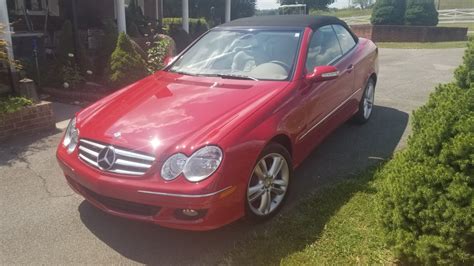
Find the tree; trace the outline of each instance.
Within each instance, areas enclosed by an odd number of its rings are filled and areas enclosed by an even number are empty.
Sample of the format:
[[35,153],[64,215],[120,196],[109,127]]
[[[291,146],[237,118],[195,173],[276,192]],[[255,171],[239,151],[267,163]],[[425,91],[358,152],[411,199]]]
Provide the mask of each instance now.
[[329,5],[335,2],[335,0],[304,0],[300,1],[296,0],[278,0],[278,2],[282,5],[297,4],[306,4],[307,6],[307,10],[314,9],[327,9]]
[[111,56],[110,65],[110,80],[113,86],[120,87],[129,84],[138,80],[146,76],[147,72],[146,63],[138,52],[134,48],[129,38],[126,34],[122,32],[118,38],[116,47],[114,51]]
[[405,0],[378,0],[375,4],[374,8],[372,12],[371,23],[375,25],[404,25],[405,21]]
[[435,6],[434,0],[407,0],[407,3],[405,17],[405,21],[407,25],[428,26],[436,26],[438,23],[438,13]]
[[358,6],[362,9],[365,9],[369,7],[373,4],[374,1],[372,0],[354,0],[352,1],[353,5]]

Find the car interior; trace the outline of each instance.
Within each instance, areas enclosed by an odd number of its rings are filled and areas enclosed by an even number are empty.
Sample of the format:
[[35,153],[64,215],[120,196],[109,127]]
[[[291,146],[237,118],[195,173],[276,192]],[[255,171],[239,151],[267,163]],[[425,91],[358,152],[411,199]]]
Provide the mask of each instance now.
[[[214,73],[247,76],[259,79],[278,80],[286,80],[292,72],[299,43],[300,32],[272,31],[259,31],[252,33],[244,33],[236,31],[229,31],[219,36],[205,47],[197,47],[196,51],[202,51],[199,53],[192,54],[188,65],[183,62],[177,61],[178,66],[183,65],[187,71],[193,73],[197,71],[207,74],[212,74]],[[199,41],[196,46],[200,45]]]

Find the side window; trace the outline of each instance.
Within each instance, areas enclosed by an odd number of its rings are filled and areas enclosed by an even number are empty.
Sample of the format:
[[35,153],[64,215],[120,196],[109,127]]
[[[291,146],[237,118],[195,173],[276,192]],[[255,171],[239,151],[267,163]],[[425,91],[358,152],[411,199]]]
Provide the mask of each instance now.
[[340,25],[333,25],[334,30],[336,33],[342,50],[344,54],[346,53],[353,48],[356,44],[356,43],[353,37],[347,30],[347,29]]
[[343,55],[337,39],[336,34],[331,26],[327,25],[322,27],[315,31],[310,42],[306,62],[306,69],[308,73],[313,72],[315,66],[320,66],[327,65],[336,59]]

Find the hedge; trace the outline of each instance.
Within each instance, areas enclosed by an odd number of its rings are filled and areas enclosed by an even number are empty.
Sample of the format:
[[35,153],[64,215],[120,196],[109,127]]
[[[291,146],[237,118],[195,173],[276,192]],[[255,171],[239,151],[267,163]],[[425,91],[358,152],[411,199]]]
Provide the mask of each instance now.
[[469,42],[468,43],[468,47],[463,58],[464,64],[458,67],[459,68],[455,71],[455,75],[457,82],[458,86],[462,88],[466,88],[473,87],[474,85],[474,37],[471,37]]
[[[414,112],[412,124],[413,132],[409,138],[407,148],[394,156],[392,160],[386,164],[379,174],[382,182],[379,194],[379,211],[382,224],[384,226],[389,243],[393,245],[396,253],[402,262],[429,264],[474,264],[474,258],[474,106],[474,86],[463,88],[453,84],[440,85],[430,97],[428,103]],[[465,54],[472,56],[473,40]],[[472,66],[466,66],[466,58],[473,58],[465,55],[465,68],[472,72]]]
[[405,19],[407,25],[428,26],[436,26],[438,23],[438,13],[435,6],[434,0],[407,0]]
[[378,0],[375,4],[373,10],[371,18],[371,23],[375,25],[403,25],[405,22],[405,0]]

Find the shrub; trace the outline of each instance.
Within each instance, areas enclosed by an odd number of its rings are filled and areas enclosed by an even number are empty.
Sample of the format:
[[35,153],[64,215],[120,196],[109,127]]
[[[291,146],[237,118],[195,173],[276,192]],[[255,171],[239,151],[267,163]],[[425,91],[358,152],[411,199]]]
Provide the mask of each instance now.
[[90,67],[86,55],[85,49],[81,44],[76,51],[74,43],[74,37],[72,23],[67,19],[63,24],[63,25],[59,35],[57,54],[57,56],[53,66],[48,73],[47,83],[51,82],[56,85],[63,83],[65,88],[74,88],[85,80],[80,72]]
[[19,110],[25,106],[28,106],[33,104],[34,103],[30,100],[26,98],[22,97],[3,97],[5,98],[0,98],[0,114],[11,113],[15,112],[15,111]]
[[[8,59],[7,51],[6,50],[8,45],[6,40],[2,39],[0,39],[0,61],[7,61]],[[0,34],[2,34],[3,36],[4,31],[4,27],[1,23],[0,26]]]
[[154,42],[148,51],[148,59],[147,57],[148,68],[153,72],[157,71],[163,68],[164,66],[164,62],[165,58],[169,55],[169,48],[170,44],[169,40],[162,38],[164,39],[159,39],[155,41]]
[[179,26],[173,25],[171,25],[171,27],[169,31],[169,36],[174,40],[176,44],[176,48],[178,53],[185,49],[192,41],[193,40],[190,35]]
[[407,0],[405,19],[407,25],[431,26],[436,26],[438,23],[438,13],[434,4],[434,0]]
[[462,89],[453,84],[439,86],[426,105],[414,112],[413,121],[413,132],[409,139],[407,148],[395,156],[380,173],[382,181],[379,197],[381,219],[389,240],[393,245],[398,256],[407,262],[429,264],[474,264],[474,219],[473,214],[474,198],[474,89]]
[[405,11],[405,0],[378,0],[375,4],[373,10],[371,18],[371,23],[375,25],[403,25],[405,21],[404,17]]
[[[198,37],[209,29],[209,26],[205,18],[190,18],[189,21],[189,34],[194,38]],[[178,17],[180,18],[164,18],[163,21],[163,26],[165,30],[165,32],[170,32],[171,28],[182,28],[182,18]]]
[[61,74],[63,83],[63,87],[66,89],[70,89],[77,88],[78,85],[82,84],[85,80],[78,66],[75,61],[74,56],[73,54],[69,54],[69,57],[61,69]]
[[[16,62],[12,62],[8,57],[7,50],[8,44],[6,40],[2,39],[0,39],[0,63],[5,63],[7,66],[11,64],[15,66]],[[4,31],[4,27],[1,23],[0,25],[0,35],[3,35]]]
[[128,36],[124,33],[120,33],[118,38],[116,47],[114,51],[111,56],[110,65],[110,80],[113,86],[119,87],[136,81],[142,78],[147,74],[146,63],[133,47],[133,46]]
[[464,55],[463,60],[463,64],[455,71],[455,75],[458,86],[462,88],[470,88],[474,87],[474,37],[471,37]]

